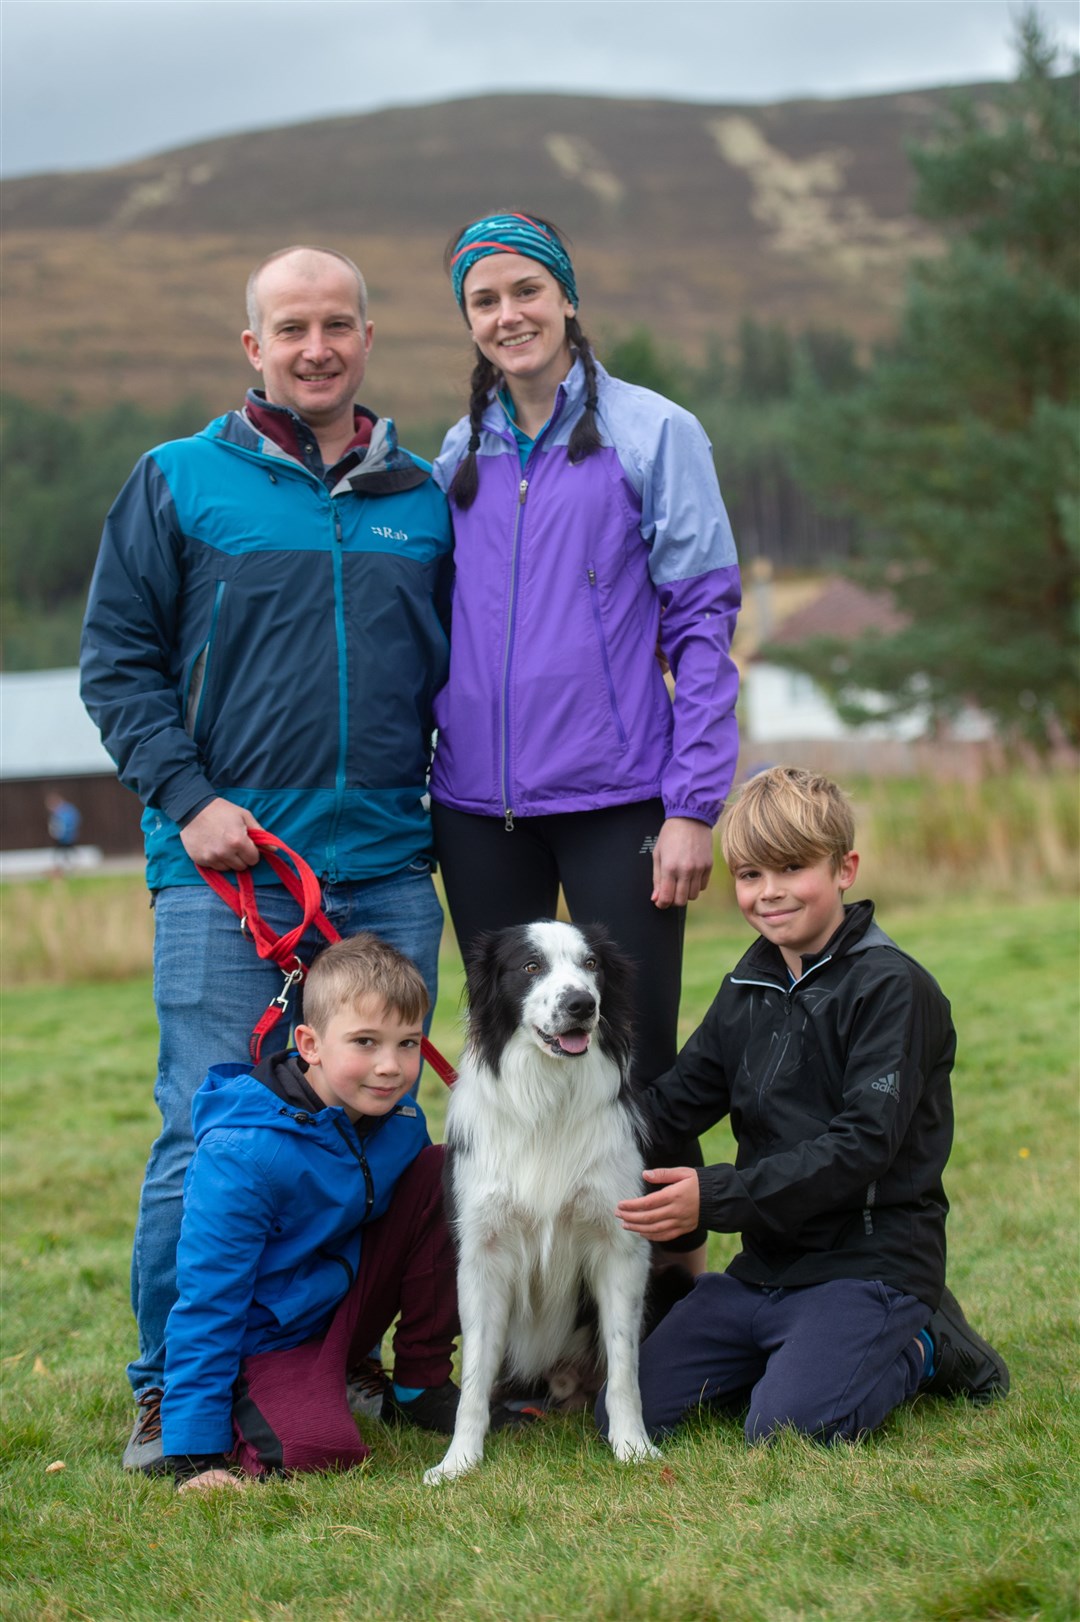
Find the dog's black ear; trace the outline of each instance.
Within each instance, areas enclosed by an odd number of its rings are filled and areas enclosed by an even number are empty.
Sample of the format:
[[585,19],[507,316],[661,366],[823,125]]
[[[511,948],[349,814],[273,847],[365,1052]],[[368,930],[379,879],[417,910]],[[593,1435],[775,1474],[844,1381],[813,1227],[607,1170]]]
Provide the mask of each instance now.
[[502,1051],[518,1023],[518,1007],[507,996],[503,981],[503,969],[508,943],[521,933],[511,928],[478,935],[470,945],[465,960],[466,975],[465,998],[468,1014],[468,1043],[481,1061],[497,1072]]
[[625,1078],[629,1069],[632,1042],[633,1002],[636,968],[632,960],[621,952],[602,925],[579,926],[588,944],[599,959],[602,973],[600,1040],[604,1049],[616,1059]]
[[489,931],[476,936],[469,945],[464,955],[464,963],[466,978],[464,994],[469,1011],[477,1010],[497,978],[497,957],[501,931]]

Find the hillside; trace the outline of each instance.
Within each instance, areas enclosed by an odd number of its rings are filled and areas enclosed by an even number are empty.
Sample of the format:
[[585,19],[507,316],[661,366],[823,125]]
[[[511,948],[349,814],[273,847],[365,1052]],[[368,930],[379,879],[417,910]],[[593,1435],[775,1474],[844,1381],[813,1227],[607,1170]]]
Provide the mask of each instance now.
[[[452,414],[468,367],[468,347],[440,267],[443,244],[454,225],[495,205],[524,206],[556,219],[573,237],[584,327],[599,341],[642,324],[697,359],[712,335],[729,336],[745,314],[791,326],[842,325],[866,342],[890,330],[909,257],[934,250],[934,239],[911,212],[912,176],[904,145],[929,137],[954,91],[741,107],[546,95],[487,97],[324,121],[207,142],[109,170],[19,178],[0,185],[0,246],[5,310],[0,355],[5,390],[46,403],[68,396],[76,406],[127,398],[151,407],[168,395],[198,394],[215,410],[232,403],[251,378],[238,344],[246,272],[267,252],[292,240],[324,241],[357,257],[369,280],[377,339],[369,373],[371,401],[407,421],[426,422]],[[971,95],[991,100],[996,89],[976,86]]]

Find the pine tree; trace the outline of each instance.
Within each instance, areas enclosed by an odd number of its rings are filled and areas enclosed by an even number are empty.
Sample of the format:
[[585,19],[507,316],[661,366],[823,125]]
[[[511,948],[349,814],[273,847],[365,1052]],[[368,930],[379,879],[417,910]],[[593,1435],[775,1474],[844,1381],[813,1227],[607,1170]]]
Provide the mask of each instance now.
[[796,439],[797,463],[809,483],[864,520],[867,554],[860,578],[890,590],[909,622],[898,634],[848,643],[820,642],[780,656],[824,682],[850,718],[866,718],[858,693],[881,693],[893,714],[924,706],[939,720],[971,701],[993,718],[1003,736],[1080,741],[1076,586],[1080,556],[1080,466],[1078,452],[1080,369],[1080,135],[1077,64],[1066,74],[1034,11],[1018,23],[1019,73],[1000,99],[991,105],[957,104],[938,140],[912,154],[920,182],[916,207],[945,230],[944,252],[912,270],[899,338],[862,384],[837,399],[805,384]]

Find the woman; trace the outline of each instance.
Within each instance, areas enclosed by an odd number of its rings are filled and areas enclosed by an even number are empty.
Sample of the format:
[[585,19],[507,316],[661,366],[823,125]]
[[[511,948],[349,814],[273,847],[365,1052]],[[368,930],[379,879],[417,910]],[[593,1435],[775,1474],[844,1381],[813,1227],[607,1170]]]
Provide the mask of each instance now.
[[[434,475],[450,497],[456,540],[450,677],[436,704],[438,739],[431,780],[435,837],[454,927],[464,953],[479,932],[555,914],[560,883],[573,919],[602,923],[637,967],[636,1073],[650,1080],[675,1062],[685,906],[707,886],[712,863],[712,830],[735,771],[737,674],[727,652],[740,598],[734,546],[705,433],[690,413],[650,391],[608,377],[577,322],[577,290],[571,261],[555,227],[537,217],[508,213],[485,217],[457,233],[446,253],[453,289],[477,350],[468,415],[448,433]],[[658,655],[668,663],[676,684],[672,705]]]

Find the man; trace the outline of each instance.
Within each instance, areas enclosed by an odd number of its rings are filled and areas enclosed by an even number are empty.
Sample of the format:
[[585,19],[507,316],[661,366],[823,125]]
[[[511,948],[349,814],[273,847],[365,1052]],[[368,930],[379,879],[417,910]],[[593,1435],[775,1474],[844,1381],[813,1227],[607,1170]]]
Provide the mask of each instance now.
[[298,913],[248,835],[264,826],[304,857],[322,879],[325,911],[343,936],[370,929],[414,959],[435,1001],[441,910],[434,890],[426,790],[433,695],[445,678],[450,525],[445,504],[424,463],[398,447],[393,423],[353,404],[373,341],[363,278],[351,260],[331,250],[294,246],[271,255],[250,277],[243,347],[265,387],[195,436],[158,447],[142,458],[107,517],[83,630],[82,694],[125,783],[143,799],[148,882],[155,911],[154,993],[161,1034],[156,1096],[163,1123],[146,1168],[133,1250],[132,1299],[139,1330],[139,1356],[127,1369],[140,1412],[124,1455],[124,1467],[153,1473],[161,1468],[160,1418],[165,1323],[173,1303],[184,1172],[192,1153],[190,1102],[212,1063],[246,1059],[250,1031],[283,983],[195,869],[254,870],[263,918],[280,934],[295,925]]

